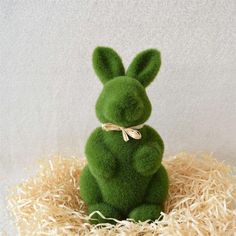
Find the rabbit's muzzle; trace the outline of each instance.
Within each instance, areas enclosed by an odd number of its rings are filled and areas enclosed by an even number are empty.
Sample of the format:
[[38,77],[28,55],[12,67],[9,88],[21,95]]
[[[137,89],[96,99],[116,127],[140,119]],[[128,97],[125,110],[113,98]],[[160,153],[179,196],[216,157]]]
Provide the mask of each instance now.
[[122,119],[123,123],[125,121],[127,124],[132,123],[139,120],[143,115],[144,111],[144,107],[143,103],[140,98],[135,97],[131,97],[130,95],[124,97],[118,101],[113,102],[109,102],[108,106],[109,106],[108,110],[111,111],[109,116],[111,117],[112,115],[112,119],[113,121],[119,123]]

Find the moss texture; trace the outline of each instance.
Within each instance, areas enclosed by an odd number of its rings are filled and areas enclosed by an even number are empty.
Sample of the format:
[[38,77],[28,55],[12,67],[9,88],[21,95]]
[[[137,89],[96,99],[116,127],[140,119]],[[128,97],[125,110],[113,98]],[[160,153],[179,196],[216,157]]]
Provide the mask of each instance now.
[[[142,138],[137,140],[131,138],[128,142],[123,141],[122,132],[112,131],[107,132],[100,128],[95,129],[88,139],[85,150],[88,163],[82,173],[80,180],[80,188],[81,196],[88,206],[89,213],[96,211],[100,211],[105,217],[109,218],[122,219],[131,218],[137,221],[154,220],[158,218],[162,209],[168,193],[168,178],[166,170],[161,163],[164,150],[164,145],[160,136],[154,129],[146,124],[140,131]],[[104,47],[99,47],[94,50],[93,57],[93,64],[95,72],[104,85],[104,87],[97,101],[96,108],[96,113],[99,120],[103,123],[111,123],[125,127],[130,127],[144,123],[149,117],[151,113],[151,104],[145,91],[145,87],[150,84],[158,73],[161,63],[160,52],[154,49],[148,49],[138,54],[133,60],[126,73],[120,57],[113,49]],[[112,220],[105,220],[98,215],[100,214],[94,214],[92,223],[102,223],[107,222],[112,223]]]

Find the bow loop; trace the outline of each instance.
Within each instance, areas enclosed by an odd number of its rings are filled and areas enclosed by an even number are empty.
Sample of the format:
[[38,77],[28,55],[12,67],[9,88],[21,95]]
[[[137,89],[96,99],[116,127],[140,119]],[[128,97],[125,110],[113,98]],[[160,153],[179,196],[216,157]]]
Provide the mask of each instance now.
[[145,125],[139,125],[131,127],[126,128],[124,127],[119,126],[111,123],[105,123],[107,124],[102,124],[102,129],[106,131],[121,131],[122,133],[123,138],[125,142],[129,141],[129,137],[133,138],[134,139],[141,139],[141,133],[137,130],[140,129]]

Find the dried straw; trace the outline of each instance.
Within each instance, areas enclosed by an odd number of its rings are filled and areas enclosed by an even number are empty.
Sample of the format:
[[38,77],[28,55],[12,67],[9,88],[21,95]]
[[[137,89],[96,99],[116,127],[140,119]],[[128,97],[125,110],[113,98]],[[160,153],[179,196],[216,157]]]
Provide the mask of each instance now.
[[236,210],[235,206],[236,192],[236,180],[235,175],[231,168],[222,162],[216,160],[210,156],[204,156],[198,157],[187,154],[180,154],[164,162],[170,177],[170,188],[168,201],[166,203],[166,209],[162,220],[150,223],[144,222],[135,223],[130,220],[117,221],[119,222],[115,225],[108,224],[95,226],[88,223],[89,217],[86,213],[86,207],[79,195],[79,187],[78,183],[81,170],[85,163],[79,159],[73,158],[54,157],[50,160],[45,160],[41,163],[39,173],[34,177],[16,187],[9,197],[9,207],[15,216],[19,234],[24,236],[41,235],[116,235],[164,235],[198,235],[202,236],[211,235],[233,235],[236,231]]

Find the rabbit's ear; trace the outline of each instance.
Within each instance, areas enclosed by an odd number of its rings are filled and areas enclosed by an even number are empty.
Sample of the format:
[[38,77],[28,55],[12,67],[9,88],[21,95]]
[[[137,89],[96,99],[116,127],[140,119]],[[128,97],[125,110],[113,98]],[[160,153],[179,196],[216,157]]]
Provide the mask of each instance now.
[[161,58],[160,53],[158,50],[154,49],[149,49],[144,51],[143,51],[136,56],[130,65],[127,70],[127,76],[132,77],[136,79],[145,87],[146,87],[153,81],[159,70],[161,63]]
[[117,53],[112,49],[107,47],[98,47],[94,49],[92,61],[93,61],[93,65],[95,72],[103,84],[104,84],[115,77],[125,75],[125,70],[121,59]]

